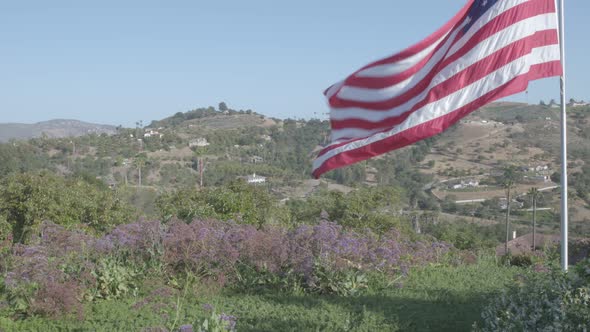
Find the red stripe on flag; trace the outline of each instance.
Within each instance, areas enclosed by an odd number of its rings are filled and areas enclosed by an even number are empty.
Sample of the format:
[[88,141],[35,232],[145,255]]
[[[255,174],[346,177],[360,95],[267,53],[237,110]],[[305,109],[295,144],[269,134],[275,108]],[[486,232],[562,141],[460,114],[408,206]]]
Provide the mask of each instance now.
[[[432,58],[448,41],[454,31],[451,31],[444,40],[443,40],[423,59],[415,65],[401,73],[384,77],[371,77],[355,76],[358,72],[348,77],[345,81],[345,85],[349,86],[365,88],[378,89],[383,88],[397,84],[407,79],[416,74],[430,62]],[[362,70],[374,67],[372,64],[371,66]],[[457,34],[453,37],[457,38]]]
[[[319,178],[325,172],[361,161],[405,146],[440,133],[470,113],[487,104],[495,100],[526,90],[529,81],[547,77],[561,75],[562,69],[560,61],[553,61],[532,66],[528,73],[516,77],[509,82],[491,91],[470,103],[452,112],[440,117],[431,120],[379,141],[351,150],[337,154],[323,162],[320,167],[316,168],[312,173],[315,178]],[[322,151],[322,156],[327,151]],[[336,148],[331,146],[329,150]],[[349,142],[342,145],[351,143]]]
[[371,63],[363,67],[353,74],[368,68],[380,65],[393,63],[401,61],[418,53],[430,46],[444,35],[444,34],[449,32],[463,17],[471,7],[475,0],[469,0],[467,4],[448,22],[435,32],[416,44],[398,53],[386,58]]
[[558,44],[558,38],[557,31],[553,30],[545,30],[537,32],[533,35],[518,41],[507,46],[466,68],[454,76],[438,85],[431,88],[425,98],[410,109],[399,116],[394,116],[380,120],[375,122],[362,119],[351,118],[344,120],[331,120],[331,125],[332,129],[356,128],[361,129],[376,129],[394,126],[402,122],[412,113],[430,103],[434,102],[451,94],[473,83],[498,70],[508,64],[530,53],[535,48],[550,45]]
[[[450,64],[463,56],[475,47],[478,43],[516,23],[529,18],[544,14],[552,13],[556,11],[554,5],[549,5],[547,0],[531,0],[512,8],[493,19],[472,36],[472,38],[459,50],[453,55],[439,63],[418,83],[406,92],[400,95],[384,101],[376,102],[368,102],[338,98],[338,93],[334,94],[329,100],[330,106],[334,108],[350,108],[355,107],[376,110],[387,110],[401,105],[414,97],[423,91],[430,83],[436,74],[437,74]],[[395,76],[382,78],[366,78],[363,80],[366,85],[355,85],[355,86],[373,89],[385,88],[392,85],[387,82],[389,80],[395,80]],[[348,78],[347,80],[353,81],[356,79]]]

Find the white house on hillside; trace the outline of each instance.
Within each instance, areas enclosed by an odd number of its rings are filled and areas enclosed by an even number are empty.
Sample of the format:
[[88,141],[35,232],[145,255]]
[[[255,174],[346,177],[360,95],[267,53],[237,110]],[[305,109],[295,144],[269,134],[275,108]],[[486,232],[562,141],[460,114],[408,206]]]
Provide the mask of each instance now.
[[248,175],[246,178],[247,183],[252,184],[261,184],[266,182],[266,177],[257,175],[255,173],[252,175]]
[[149,128],[145,128],[144,135],[142,135],[146,138],[153,137],[157,137],[162,138],[163,136],[163,134],[156,130]]
[[205,147],[211,144],[205,139],[207,138],[201,138],[194,139],[190,141],[189,142],[189,147]]
[[461,180],[461,182],[457,184],[452,185],[451,188],[454,189],[474,188],[479,187],[479,181],[478,181],[474,179],[471,179],[467,180]]

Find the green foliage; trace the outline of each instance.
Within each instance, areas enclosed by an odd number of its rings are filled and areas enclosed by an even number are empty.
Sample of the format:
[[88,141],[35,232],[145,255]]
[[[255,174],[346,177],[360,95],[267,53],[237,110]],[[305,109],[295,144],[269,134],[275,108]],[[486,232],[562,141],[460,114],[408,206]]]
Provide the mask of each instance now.
[[483,322],[481,326],[476,326],[475,330],[482,331],[584,331],[590,324],[590,262],[586,259],[568,274],[557,271],[545,274],[533,274],[526,277],[523,282],[511,287],[493,300],[482,312]]
[[6,302],[9,313],[17,317],[25,317],[30,314],[33,298],[40,286],[36,283],[22,283],[15,287],[11,288],[5,287],[3,279],[0,279],[0,290]]
[[18,172],[23,172],[41,169],[47,167],[49,163],[47,158],[42,154],[41,149],[31,144],[24,142],[10,142],[12,143],[0,144],[0,176],[5,176],[11,173]]
[[[285,180],[287,181],[296,175],[287,169],[267,164],[245,164],[237,161],[219,160],[208,162],[205,173],[204,179],[204,186],[208,187],[213,186],[222,186],[234,182],[236,178],[254,174],[267,176],[275,180]],[[193,170],[198,171],[197,163],[193,163]]]
[[107,257],[99,261],[96,268],[91,273],[96,279],[96,288],[88,290],[84,298],[89,301],[93,301],[99,299],[104,299],[108,300],[121,298],[129,294],[137,294],[137,288],[136,279],[138,276],[138,272],[131,266],[122,263],[115,257]]
[[0,249],[1,251],[2,247],[1,243],[11,239],[12,229],[11,225],[7,220],[5,215],[0,215]]
[[132,215],[132,210],[118,198],[117,194],[108,189],[97,187],[77,178],[66,179],[46,172],[36,174],[15,174],[3,179],[0,184],[0,215],[7,220],[11,227],[14,241],[25,243],[42,220],[50,220],[57,224],[71,227],[81,224],[97,232],[104,232],[113,226],[124,222],[130,219]]
[[175,163],[171,164],[163,164],[159,171],[160,175],[160,179],[159,184],[165,187],[194,187],[198,182],[198,174],[189,168],[185,167],[179,163]]
[[298,275],[291,270],[281,275],[272,272],[265,268],[256,268],[247,264],[239,264],[237,274],[235,285],[236,290],[244,292],[262,293],[272,291],[278,291],[293,294],[301,294],[305,292],[303,284],[304,284],[303,277],[304,276]]
[[515,184],[521,182],[524,176],[523,172],[514,165],[509,165],[504,168],[502,175],[496,177],[496,183],[501,186],[505,188],[512,188]]
[[212,106],[207,108],[198,108],[184,113],[182,112],[177,112],[171,117],[166,118],[159,121],[153,121],[148,127],[158,127],[163,126],[165,127],[178,125],[186,120],[190,120],[197,119],[209,116],[215,115],[217,114],[216,110]]
[[237,281],[235,287],[236,291],[251,293],[268,293],[272,291],[278,291],[288,294],[301,295],[306,293],[315,294],[333,294],[341,296],[356,296],[366,292],[368,288],[369,280],[366,274],[356,269],[337,270],[328,264],[316,261],[313,266],[313,274],[307,282],[305,276],[296,274],[292,271],[279,275],[265,269],[259,269],[244,264],[240,265]]
[[525,253],[521,254],[514,254],[509,253],[501,257],[501,263],[507,265],[511,266],[524,267],[528,267],[532,266],[535,262],[539,261],[539,257],[529,254]]
[[213,308],[207,317],[201,320],[196,320],[192,325],[191,331],[200,332],[229,332],[236,331],[235,326],[235,317],[223,314],[218,314]]
[[132,206],[144,216],[146,216],[149,218],[157,218],[158,215],[156,209],[155,202],[159,194],[154,188],[148,187],[127,187],[123,186],[117,190],[117,194],[124,203],[129,206]]
[[355,296],[364,293],[368,287],[368,279],[366,275],[360,271],[354,269],[338,270],[333,269],[332,267],[317,260],[314,264],[314,280],[310,290],[315,293],[324,294],[335,294],[341,296]]
[[465,250],[477,250],[495,247],[499,242],[497,235],[500,231],[501,226],[495,225],[487,226],[471,223],[464,220],[460,220],[452,222],[443,222],[427,224],[421,228],[424,233],[429,234],[442,241],[450,243],[458,249]]
[[244,181],[235,181],[225,186],[217,188],[206,188],[202,190],[190,189],[183,189],[161,195],[157,200],[156,204],[163,219],[168,221],[173,216],[189,222],[196,218],[212,218],[224,220],[232,219],[242,223],[260,225],[272,220],[273,201],[266,189],[246,184]]
[[[167,297],[156,300],[149,296],[96,301],[87,303],[86,314],[83,318],[75,317],[64,317],[58,320],[39,316],[31,316],[24,320],[11,319],[4,310],[0,316],[0,329],[7,331],[137,331],[170,327],[177,311],[179,315],[178,321],[192,324],[195,331],[206,320],[221,318],[219,312],[228,312],[237,317],[237,330],[242,331],[429,331],[468,331],[475,320],[480,321],[479,315],[486,303],[517,275],[523,273],[523,269],[498,266],[493,257],[483,257],[475,265],[447,266],[429,266],[414,271],[394,284],[385,283],[380,288],[370,288],[355,296],[345,297],[334,295],[287,293],[282,292],[255,294],[231,291],[212,293],[191,293],[183,299],[179,311],[173,297]],[[215,303],[216,314],[203,312],[202,307],[204,303]]]
[[321,218],[327,218],[341,225],[358,229],[370,229],[378,233],[394,228],[404,230],[409,226],[393,213],[400,209],[403,204],[402,192],[398,189],[393,187],[374,187],[372,188],[360,188],[347,194],[322,189],[304,200],[289,200],[288,205],[291,212],[292,223],[296,224],[303,223],[315,223]]
[[590,165],[586,164],[582,167],[582,171],[572,174],[571,182],[576,191],[576,195],[587,202],[590,202],[590,195],[589,197],[590,189]]
[[341,168],[332,171],[326,174],[324,177],[335,181],[339,184],[348,185],[355,185],[363,182],[366,178],[366,163],[362,162],[360,163],[354,164]]

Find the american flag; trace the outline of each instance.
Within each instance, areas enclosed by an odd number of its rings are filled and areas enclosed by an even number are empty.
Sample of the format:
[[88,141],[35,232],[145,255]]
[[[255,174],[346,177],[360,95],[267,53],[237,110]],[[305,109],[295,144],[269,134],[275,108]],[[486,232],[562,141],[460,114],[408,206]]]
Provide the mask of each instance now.
[[440,133],[473,111],[492,101],[527,90],[528,81],[562,74],[560,55],[557,18],[554,0],[471,0],[451,20],[436,32],[417,44],[401,52],[363,67],[342,81],[331,86],[324,92],[330,107],[331,143],[320,151],[313,164],[313,174],[316,178],[328,171],[358,162],[405,146]]

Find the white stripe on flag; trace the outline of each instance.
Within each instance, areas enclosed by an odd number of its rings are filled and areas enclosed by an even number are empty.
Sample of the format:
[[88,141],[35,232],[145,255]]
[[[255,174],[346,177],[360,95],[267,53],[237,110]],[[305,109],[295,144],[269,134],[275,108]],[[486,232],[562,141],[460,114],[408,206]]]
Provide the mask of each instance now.
[[[532,35],[537,32],[540,25],[546,29],[556,29],[555,14],[550,13],[529,18],[512,25],[482,41],[467,53],[455,61],[446,66],[443,70],[436,75],[427,89],[421,93],[426,93],[428,89],[439,84],[468,67],[501,49],[519,40]],[[409,79],[393,86],[381,89],[374,89],[357,87],[345,86],[341,88],[337,95],[341,99],[366,102],[380,102],[393,98],[410,90],[416,84],[403,86],[403,84],[408,84],[411,82],[418,82],[422,79],[414,79],[416,75]],[[388,111],[394,113],[401,108],[408,109],[412,107],[407,104],[397,107]],[[339,113],[347,111],[346,109],[339,109],[334,115],[339,118],[345,118]],[[430,70],[421,73],[421,77],[426,77]],[[354,112],[358,112],[360,108],[354,108]],[[384,113],[382,110],[378,113]]]
[[404,122],[388,131],[380,133],[375,133],[375,131],[370,131],[355,129],[347,129],[339,130],[340,137],[363,137],[374,133],[376,134],[365,139],[358,140],[331,150],[320,156],[313,163],[313,170],[319,168],[325,161],[338,154],[365,146],[387,138],[431,120],[445,115],[473,101],[491,91],[507,83],[516,77],[527,73],[533,65],[556,61],[560,60],[559,45],[552,45],[534,49],[532,53],[518,59],[474,83],[459,90],[452,94],[425,106],[410,115]]
[[428,47],[420,52],[412,56],[400,61],[390,64],[376,65],[366,69],[362,70],[355,74],[355,76],[360,77],[376,77],[374,78],[385,77],[395,75],[403,72],[411,68],[420,62],[424,60],[426,56],[430,54],[448,35],[448,31],[447,33]]

